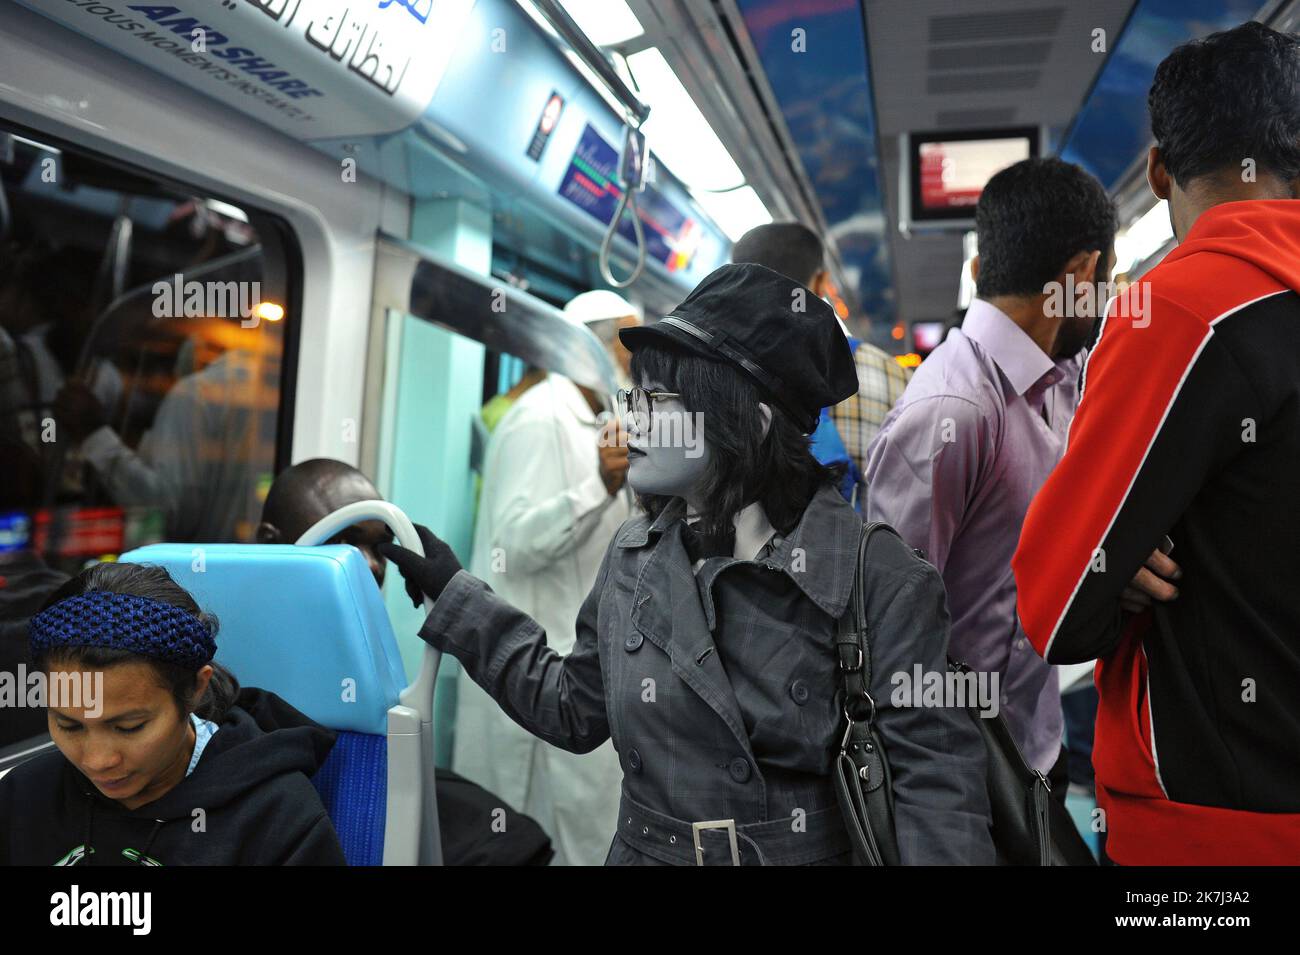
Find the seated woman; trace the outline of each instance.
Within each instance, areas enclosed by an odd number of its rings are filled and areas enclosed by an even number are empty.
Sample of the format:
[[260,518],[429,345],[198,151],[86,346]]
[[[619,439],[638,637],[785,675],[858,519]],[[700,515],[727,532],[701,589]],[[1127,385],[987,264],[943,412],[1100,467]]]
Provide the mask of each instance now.
[[230,673],[214,661],[216,622],[161,568],[103,562],[82,572],[54,593],[28,624],[32,657],[47,681],[49,730],[58,750],[23,763],[0,780],[0,864],[223,865],[346,864],[336,833],[309,778],[322,766],[334,737],[272,693],[240,687]]

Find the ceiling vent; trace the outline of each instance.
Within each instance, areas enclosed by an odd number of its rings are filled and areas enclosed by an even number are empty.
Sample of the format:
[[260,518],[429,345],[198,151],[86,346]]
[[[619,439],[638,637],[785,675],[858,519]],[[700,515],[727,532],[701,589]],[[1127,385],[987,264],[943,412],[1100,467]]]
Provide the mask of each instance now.
[[1011,10],[995,13],[946,15],[934,17],[929,21],[929,42],[934,43],[950,43],[977,40],[1003,40],[1009,37],[1054,37],[1058,31],[1065,11],[1062,6],[1024,10]]
[[927,76],[926,90],[929,95],[1024,90],[1030,90],[1036,88],[1041,77],[1041,70],[1020,70],[1019,71],[975,72],[952,73]]
[[1035,42],[984,44],[957,46],[931,47],[927,54],[927,65],[929,70],[971,69],[993,67],[1013,67],[1042,66],[1047,63],[1051,49],[1050,41],[1033,41]]

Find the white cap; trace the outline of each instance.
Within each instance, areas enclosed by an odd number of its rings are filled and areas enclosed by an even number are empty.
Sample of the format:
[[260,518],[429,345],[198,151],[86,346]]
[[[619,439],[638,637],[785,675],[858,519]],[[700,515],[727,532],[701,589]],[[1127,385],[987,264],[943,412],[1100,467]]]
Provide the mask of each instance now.
[[583,324],[638,315],[637,309],[621,296],[609,290],[593,290],[578,295],[566,304],[563,311],[566,317],[574,323]]

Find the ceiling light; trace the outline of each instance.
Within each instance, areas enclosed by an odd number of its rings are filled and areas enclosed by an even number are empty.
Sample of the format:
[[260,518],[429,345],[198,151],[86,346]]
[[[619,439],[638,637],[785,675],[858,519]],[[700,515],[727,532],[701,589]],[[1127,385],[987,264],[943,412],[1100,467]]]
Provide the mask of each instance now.
[[592,42],[599,47],[615,46],[642,35],[644,31],[642,25],[624,0],[561,0],[563,8]]
[[692,190],[717,190],[734,188],[744,182],[743,174],[660,51],[652,47],[627,57],[628,65],[637,82],[641,99],[652,108],[649,118],[643,127],[651,148],[668,168]]
[[773,218],[752,187],[745,186],[739,189],[720,193],[703,192],[693,193],[693,197],[719,228],[734,242],[754,227],[772,222]]

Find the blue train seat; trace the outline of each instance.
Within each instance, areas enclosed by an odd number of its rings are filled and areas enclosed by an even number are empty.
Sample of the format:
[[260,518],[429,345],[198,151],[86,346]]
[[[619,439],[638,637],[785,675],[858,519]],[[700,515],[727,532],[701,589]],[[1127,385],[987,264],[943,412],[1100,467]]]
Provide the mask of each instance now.
[[350,865],[415,864],[421,860],[421,826],[436,829],[436,802],[424,783],[432,774],[432,744],[425,740],[420,712],[399,700],[407,685],[397,645],[382,598],[361,552],[348,545],[321,546],[163,543],[123,553],[120,561],[161,566],[207,610],[219,618],[217,659],[244,684],[270,690],[319,723],[336,731],[338,738],[326,762],[313,781],[331,817]]

